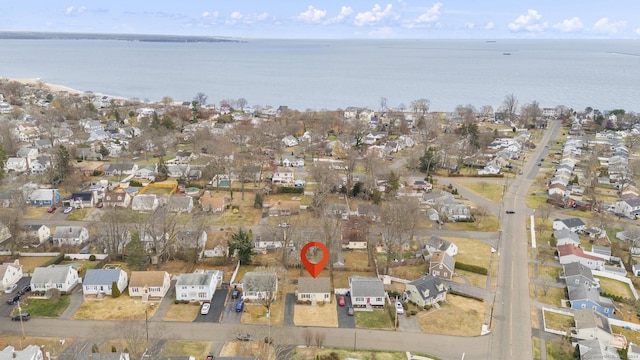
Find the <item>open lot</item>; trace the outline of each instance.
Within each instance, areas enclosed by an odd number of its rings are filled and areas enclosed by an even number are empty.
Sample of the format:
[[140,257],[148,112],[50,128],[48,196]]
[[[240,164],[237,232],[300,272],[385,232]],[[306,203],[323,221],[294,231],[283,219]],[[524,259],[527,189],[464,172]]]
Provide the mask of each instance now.
[[465,188],[471,191],[484,198],[493,202],[500,202],[502,198],[502,193],[504,188],[504,184],[499,184],[495,183],[495,179],[490,179],[484,180],[479,178],[477,182],[463,182],[457,183],[457,186]]
[[480,335],[482,325],[484,321],[485,307],[485,302],[449,294],[447,297],[447,302],[441,304],[441,308],[424,313],[421,312],[417,314],[419,323],[422,331],[426,333],[462,336],[475,336]]
[[568,331],[572,325],[575,317],[548,311],[544,311],[545,322],[545,326],[548,328],[560,331]]
[[148,318],[151,318],[157,309],[158,302],[154,301],[146,303],[142,302],[138,299],[131,299],[125,291],[120,297],[116,298],[107,297],[103,300],[85,300],[80,307],[74,314],[73,319],[113,320],[145,320],[145,310],[146,308]]
[[198,315],[201,306],[197,303],[182,304],[178,304],[172,303],[167,311],[163,317],[163,321],[178,321],[189,322],[194,320]]
[[468,238],[460,238],[448,237],[447,240],[449,240],[458,246],[458,253],[454,258],[458,262],[480,266],[488,268],[491,252],[491,246],[483,242]]
[[294,308],[294,324],[297,326],[308,326],[331,327],[338,327],[338,318],[335,304],[331,303],[323,305],[319,304],[315,306],[309,305],[300,305],[296,304]]

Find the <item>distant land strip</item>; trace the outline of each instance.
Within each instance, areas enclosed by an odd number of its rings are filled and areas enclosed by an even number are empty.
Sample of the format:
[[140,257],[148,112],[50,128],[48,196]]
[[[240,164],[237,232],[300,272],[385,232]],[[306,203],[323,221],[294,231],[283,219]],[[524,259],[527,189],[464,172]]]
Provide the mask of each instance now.
[[247,42],[242,40],[220,37],[196,36],[164,35],[144,34],[111,34],[89,33],[75,33],[53,32],[38,32],[16,31],[0,31],[0,39],[35,40],[114,40],[129,41],[152,42]]

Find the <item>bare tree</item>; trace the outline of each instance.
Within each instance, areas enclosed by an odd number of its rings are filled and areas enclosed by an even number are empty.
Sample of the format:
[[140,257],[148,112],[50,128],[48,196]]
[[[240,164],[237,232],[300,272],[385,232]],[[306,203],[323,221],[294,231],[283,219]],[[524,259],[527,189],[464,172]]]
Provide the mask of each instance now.
[[207,103],[208,96],[204,93],[202,92],[198,92],[194,98],[194,102],[195,100],[197,102],[199,106],[205,106]]
[[333,277],[334,264],[338,259],[338,255],[340,252],[340,237],[342,226],[341,219],[336,215],[326,215],[324,209],[321,209],[322,213],[321,231],[322,241],[327,247],[329,254],[329,261],[328,261],[330,277]]
[[236,102],[237,106],[240,110],[244,111],[244,109],[247,105],[248,102],[247,101],[245,98],[239,98]]
[[314,338],[316,346],[319,348],[323,347],[323,345],[326,339],[326,333],[318,331],[314,333],[316,334],[315,335]]
[[523,106],[521,112],[521,121],[523,126],[527,128],[534,126],[539,126],[538,122],[542,116],[542,110],[539,105],[538,101],[534,101],[531,103]]
[[493,107],[489,105],[485,105],[481,108],[480,112],[483,117],[485,120],[489,118],[494,112]]
[[412,101],[410,105],[411,108],[415,114],[421,116],[425,116],[428,112],[430,106],[430,102],[428,99],[423,98]]
[[403,244],[413,238],[413,234],[416,226],[418,207],[416,201],[408,197],[403,197],[395,199],[388,203],[382,208],[381,219],[384,227],[382,233],[382,241],[385,247],[386,257],[385,274],[389,274],[389,271],[394,254],[398,254],[401,250]]
[[502,106],[506,116],[510,121],[512,121],[516,113],[518,106],[518,101],[515,95],[513,94],[508,94],[510,95],[506,95]]
[[[245,289],[250,289],[258,294],[258,302],[265,307],[267,319],[268,317],[269,319],[271,307],[276,298],[276,294],[278,286],[278,273],[282,274],[282,272],[275,268],[270,268],[268,272],[266,269],[256,269],[254,276],[250,277],[245,287],[244,291],[248,291]],[[278,271],[275,274],[274,271]]]
[[317,211],[322,209],[327,197],[333,190],[337,182],[337,177],[335,171],[326,163],[320,162],[316,162],[311,168],[309,172],[315,183],[312,200],[313,208],[316,209],[315,215],[318,216],[322,215]]
[[126,244],[129,240],[130,233],[129,230],[129,221],[136,215],[131,214],[130,210],[116,206],[104,209],[101,219],[102,226],[99,227],[98,242],[102,245],[105,252],[110,255],[112,259],[115,259],[117,255],[122,253]]
[[547,221],[548,220],[550,215],[553,208],[553,206],[549,203],[543,203],[545,204],[540,204],[536,210],[537,210],[537,212],[540,216],[543,221]]
[[307,347],[310,347],[311,344],[314,336],[314,333],[309,329],[304,329],[302,335],[304,342]]

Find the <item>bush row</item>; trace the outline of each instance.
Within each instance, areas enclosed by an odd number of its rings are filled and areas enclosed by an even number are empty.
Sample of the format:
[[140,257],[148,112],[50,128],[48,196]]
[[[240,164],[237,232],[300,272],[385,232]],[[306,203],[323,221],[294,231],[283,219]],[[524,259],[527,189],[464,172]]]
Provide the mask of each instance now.
[[483,275],[487,275],[489,271],[485,268],[480,266],[462,263],[460,262],[456,262],[455,264],[455,268],[458,269],[467,271]]
[[468,298],[472,299],[483,302],[485,300],[483,298],[468,294],[464,293],[454,290],[449,290],[448,293],[451,294]]

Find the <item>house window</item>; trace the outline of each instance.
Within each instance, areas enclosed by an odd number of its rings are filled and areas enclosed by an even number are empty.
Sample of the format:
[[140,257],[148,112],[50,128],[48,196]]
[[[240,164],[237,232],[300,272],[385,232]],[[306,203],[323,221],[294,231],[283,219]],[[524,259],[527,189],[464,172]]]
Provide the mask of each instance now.
[[377,303],[378,302],[382,302],[382,298],[376,298]]
[[199,297],[197,298],[203,299],[208,297],[208,294],[205,292],[198,292],[197,296]]
[[586,307],[586,304],[582,304],[581,307],[583,309],[587,308]]
[[303,294],[302,293],[301,298],[306,299],[310,299],[311,297],[311,295],[309,294]]
[[443,266],[441,263],[439,266],[439,269],[442,269],[443,267]]
[[356,298],[356,302],[364,302],[364,298],[358,297],[360,298]]
[[129,290],[134,293],[137,293],[138,292],[138,288],[136,287],[132,288]]

